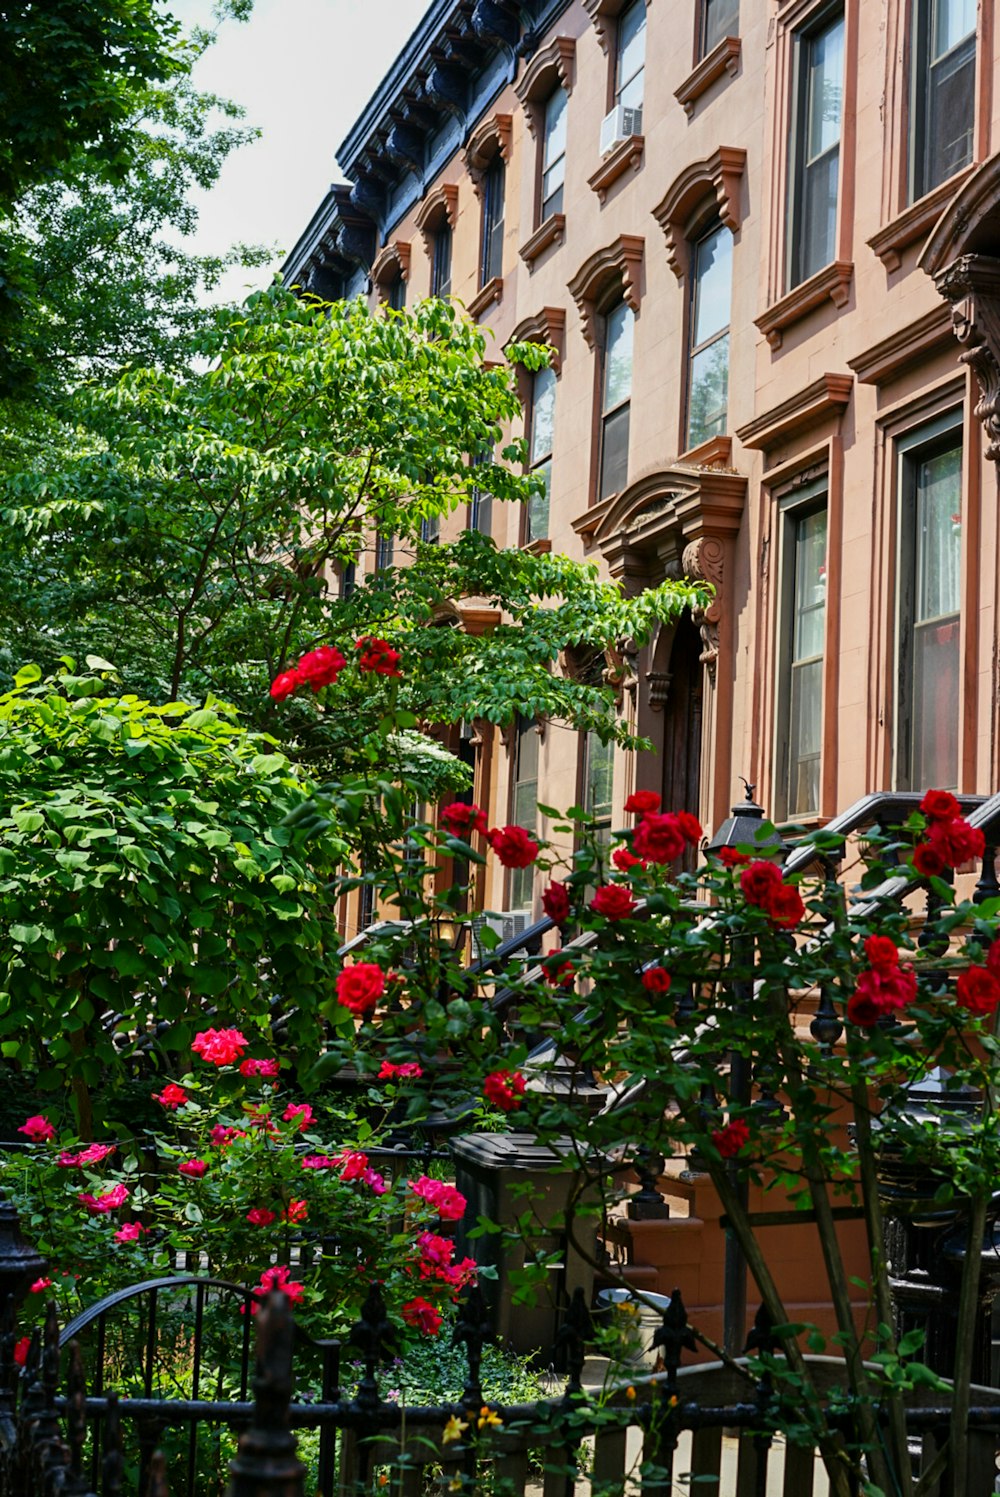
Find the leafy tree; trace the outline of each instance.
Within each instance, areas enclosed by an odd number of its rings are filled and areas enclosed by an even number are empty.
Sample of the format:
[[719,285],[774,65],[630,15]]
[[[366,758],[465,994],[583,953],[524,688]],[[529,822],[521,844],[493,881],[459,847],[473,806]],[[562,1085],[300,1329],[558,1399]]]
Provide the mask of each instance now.
[[198,710],[179,702],[160,707],[113,689],[102,661],[91,660],[92,674],[76,675],[68,668],[44,681],[37,666],[25,667],[0,704],[0,1051],[5,1059],[37,1073],[40,1087],[54,1090],[72,1081],[79,1128],[89,1134],[95,1087],[107,1107],[109,1090],[139,1046],[151,1042],[172,1052],[184,1050],[209,1013],[266,1031],[272,1002],[294,994],[290,1039],[315,1055],[318,1007],[328,996],[338,939],[332,909],[322,889],[344,846],[324,831],[305,862],[281,821],[308,801],[311,786],[269,739],[248,733],[234,723],[232,711],[214,700]]
[[[0,565],[0,633],[11,658],[52,659],[93,649],[117,663],[129,688],[174,699],[216,694],[234,702],[263,727],[274,723],[268,685],[304,651],[329,640],[349,652],[359,635],[386,635],[407,654],[397,703],[419,721],[509,720],[515,711],[556,716],[610,735],[616,728],[608,694],[552,670],[562,650],[585,643],[598,648],[647,636],[656,623],[699,595],[671,582],[628,601],[589,564],[498,550],[482,536],[466,533],[449,545],[422,541],[426,524],[467,504],[476,488],[502,501],[526,503],[539,481],[523,473],[524,441],[512,440],[495,460],[488,457],[521,414],[512,370],[484,363],[484,335],[448,302],[428,301],[407,312],[370,311],[362,301],[324,306],[275,287],[252,297],[241,312],[219,314],[211,333],[196,345],[205,363],[195,371],[142,369],[93,394],[77,450],[9,479]],[[349,712],[318,716],[304,705],[288,719],[293,737],[319,755],[346,753],[378,725],[378,698],[357,681]],[[395,537],[397,565],[369,574],[348,599],[334,596],[334,578],[377,534]],[[493,626],[480,633],[430,625],[455,622],[455,602],[471,596],[493,614]],[[548,355],[526,344],[514,356],[536,366]]]

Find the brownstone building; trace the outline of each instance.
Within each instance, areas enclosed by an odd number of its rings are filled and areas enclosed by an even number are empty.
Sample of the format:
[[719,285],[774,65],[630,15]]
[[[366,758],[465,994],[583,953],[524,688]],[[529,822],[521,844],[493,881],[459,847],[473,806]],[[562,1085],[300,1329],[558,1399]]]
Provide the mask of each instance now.
[[[541,826],[535,805],[579,798],[614,825],[631,788],[651,787],[717,826],[744,773],[775,817],[812,825],[871,790],[934,785],[988,793],[1000,787],[997,491],[988,442],[1000,440],[996,403],[1000,380],[1000,127],[994,6],[986,0],[637,0],[436,0],[336,155],[350,185],[332,188],[287,261],[287,278],[326,297],[362,294],[397,307],[432,293],[453,296],[495,333],[497,356],[513,337],[550,341],[558,357],[524,392],[530,463],[548,475],[548,500],[527,511],[475,505],[464,518],[503,545],[546,547],[593,559],[631,590],[682,574],[711,580],[717,591],[708,612],[662,630],[626,676],[621,709],[658,752],[616,756],[556,724],[519,723],[511,734],[477,746],[477,797],[492,819]],[[500,874],[486,901],[493,910],[530,911],[538,894],[526,877]]]

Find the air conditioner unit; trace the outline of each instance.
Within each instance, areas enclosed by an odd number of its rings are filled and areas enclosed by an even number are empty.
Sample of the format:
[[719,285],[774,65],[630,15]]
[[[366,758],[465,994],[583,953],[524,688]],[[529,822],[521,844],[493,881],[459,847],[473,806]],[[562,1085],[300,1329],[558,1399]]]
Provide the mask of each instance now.
[[618,104],[604,119],[601,126],[600,141],[600,151],[602,156],[607,154],[623,141],[642,132],[642,107],[629,107]]
[[531,923],[531,912],[527,910],[520,911],[487,912],[473,921],[474,940],[478,948],[478,931],[485,926],[492,930],[496,935],[501,945],[514,940],[523,933]]

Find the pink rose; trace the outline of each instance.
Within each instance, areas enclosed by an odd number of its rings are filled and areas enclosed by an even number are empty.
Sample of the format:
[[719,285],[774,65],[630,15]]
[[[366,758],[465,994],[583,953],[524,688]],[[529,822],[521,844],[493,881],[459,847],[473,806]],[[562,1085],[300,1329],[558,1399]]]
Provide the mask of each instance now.
[[267,1059],[247,1058],[241,1062],[239,1069],[241,1074],[246,1078],[256,1077],[268,1079],[273,1079],[279,1077],[280,1067],[279,1062],[275,1059]]
[[313,1108],[308,1104],[289,1104],[282,1115],[282,1120],[288,1122],[297,1121],[298,1131],[303,1132],[310,1127],[314,1119]]
[[178,1166],[178,1173],[189,1178],[202,1178],[205,1174],[207,1170],[207,1163],[199,1159],[192,1159],[182,1162]]
[[235,1028],[217,1029],[211,1028],[195,1036],[191,1049],[194,1053],[199,1055],[207,1062],[220,1067],[229,1065],[241,1057],[243,1051],[249,1043],[243,1034]]
[[25,1123],[19,1127],[17,1131],[24,1134],[33,1142],[50,1142],[56,1139],[56,1131],[45,1115],[33,1115],[27,1119]]
[[123,1225],[114,1233],[114,1240],[120,1243],[137,1242],[142,1234],[148,1232],[147,1228],[136,1222],[131,1222]]
[[246,1213],[246,1219],[251,1225],[260,1226],[270,1226],[277,1218],[274,1212],[266,1208],[259,1208],[253,1208]]

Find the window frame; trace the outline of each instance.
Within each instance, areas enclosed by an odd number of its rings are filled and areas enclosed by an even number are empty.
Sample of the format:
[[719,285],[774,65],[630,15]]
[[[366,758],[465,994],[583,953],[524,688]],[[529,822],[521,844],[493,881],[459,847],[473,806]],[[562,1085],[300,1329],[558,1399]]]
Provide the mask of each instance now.
[[694,440],[691,425],[691,414],[693,383],[692,375],[695,358],[723,338],[729,340],[731,349],[733,276],[731,270],[729,285],[729,318],[725,326],[700,344],[695,343],[698,306],[698,250],[700,245],[717,233],[729,233],[731,252],[733,247],[733,233],[714,210],[708,217],[703,217],[687,236],[687,252],[688,280],[686,304],[686,357],[684,373],[681,444],[683,451],[691,451],[715,435],[724,435],[729,415],[729,356],[726,368],[726,397],[723,430]]
[[775,704],[775,742],[773,805],[775,821],[814,819],[822,813],[825,712],[825,681],[831,613],[829,595],[825,598],[824,607],[820,710],[820,724],[816,806],[808,810],[791,807],[793,670],[798,661],[794,655],[794,637],[796,581],[796,531],[798,523],[822,512],[827,516],[827,577],[829,573],[829,554],[831,523],[831,491],[830,472],[824,471],[778,500],[779,550],[776,681]]
[[[895,530],[894,648],[893,655],[897,686],[894,696],[892,746],[892,777],[894,787],[901,792],[912,788],[916,735],[914,729],[914,635],[916,624],[916,528],[913,523],[917,473],[920,463],[957,447],[960,451],[959,480],[960,511],[964,522],[969,501],[969,444],[966,439],[965,406],[961,402],[948,407],[933,418],[898,435],[893,442]],[[955,785],[941,785],[934,788],[955,789],[961,781],[963,761],[962,678],[962,642],[960,634],[959,647]],[[959,597],[955,618],[961,629],[963,611],[965,574],[963,541],[965,524],[959,544]]]
[[[479,288],[482,289],[494,279],[503,279],[503,243],[505,228],[506,190],[506,163],[499,147],[483,172],[479,257]],[[497,200],[501,211],[496,215]],[[495,248],[498,239],[499,249]]]
[[972,40],[973,80],[970,96],[969,138],[969,158],[938,181],[929,181],[928,162],[931,69],[930,50],[935,0],[910,0],[909,16],[910,32],[908,53],[909,77],[905,172],[906,206],[913,204],[968,168],[976,159],[978,99],[981,75],[982,41],[978,15],[973,28],[952,51]]
[[[631,410],[634,376],[634,337],[636,314],[625,295],[617,291],[604,305],[599,313],[601,324],[600,357],[597,362],[598,408],[597,503],[627,487],[629,465],[628,458],[631,439]],[[611,407],[605,406],[608,363],[608,319],[622,306],[627,316],[631,316],[633,344],[630,361],[629,392],[627,397]],[[612,489],[605,489],[605,461],[607,445],[606,436],[609,423],[623,412],[628,413],[625,441],[625,467],[622,485]]]
[[[637,77],[642,77],[642,96],[638,104],[624,106],[642,111],[645,103],[644,76],[646,61],[646,15],[649,0],[626,0],[615,18],[614,41],[610,59],[609,96],[609,109],[615,109],[620,105],[622,94]],[[641,10],[643,18],[642,30],[644,34],[641,65],[623,81],[620,77],[620,69],[623,55],[621,46],[625,19],[632,12]]]
[[[442,298],[451,295],[453,242],[453,229],[446,216],[433,232],[431,263],[431,295]],[[442,259],[446,259],[447,273],[441,274]],[[442,243],[447,243],[447,253],[445,257],[442,253]]]
[[[532,824],[523,828],[534,836],[538,829],[538,796],[540,745],[539,725],[536,720],[517,714],[514,722],[510,753],[509,824],[524,826],[523,822],[518,821],[516,808],[520,786],[534,784],[534,811]],[[508,911],[534,911],[535,866],[530,864],[526,869],[512,869],[508,871],[505,903]],[[534,777],[520,777],[522,744],[532,732],[535,736],[534,755]]]
[[[787,180],[784,231],[785,263],[784,292],[789,293],[835,262],[839,254],[844,195],[846,120],[848,110],[849,20],[847,0],[833,0],[816,8],[791,34],[792,57],[790,99],[786,136]],[[808,122],[809,74],[807,58],[808,48],[838,20],[843,28],[843,67],[837,145],[837,199],[830,254],[822,264],[808,269],[803,258],[806,239],[803,229],[808,163],[805,158],[806,127]]]
[[700,62],[710,55],[725,38],[739,36],[740,0],[732,0],[735,10],[734,25],[729,29],[724,30],[715,40],[710,42],[708,28],[710,8],[718,0],[700,0],[698,18],[696,61]]
[[395,537],[392,533],[386,534],[378,530],[375,537],[374,560],[374,569],[376,573],[393,566]]
[[[528,444],[527,472],[534,473],[548,465],[547,490],[544,509],[545,515],[544,531],[534,533],[531,521],[531,504],[525,505],[522,531],[524,544],[549,539],[549,524],[551,513],[551,482],[554,442],[555,415],[554,408],[558,385],[558,373],[553,365],[548,365],[531,373],[526,425]],[[553,445],[540,454],[534,452],[539,379],[550,376],[551,384]]]

